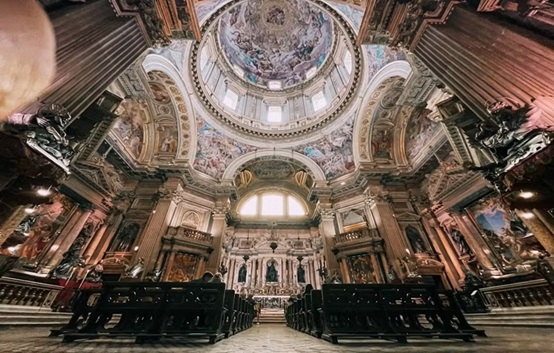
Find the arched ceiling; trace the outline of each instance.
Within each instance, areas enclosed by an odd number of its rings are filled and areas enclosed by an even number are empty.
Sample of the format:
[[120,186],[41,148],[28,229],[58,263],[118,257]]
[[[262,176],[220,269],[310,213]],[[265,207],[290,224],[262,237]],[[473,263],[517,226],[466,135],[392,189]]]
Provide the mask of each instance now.
[[[152,171],[158,168],[182,173],[185,181],[200,180],[201,185],[225,188],[239,188],[240,173],[250,172],[257,188],[276,182],[270,178],[277,175],[308,195],[310,191],[296,181],[295,174],[303,169],[317,187],[360,185],[360,178],[377,173],[408,173],[412,166],[422,163],[429,144],[439,142],[437,124],[430,124],[425,109],[407,102],[413,68],[402,51],[378,45],[357,47],[360,57],[360,74],[358,92],[349,106],[339,113],[335,121],[309,130],[309,134],[298,133],[292,138],[271,139],[258,137],[245,130],[239,133],[220,120],[206,105],[195,86],[198,82],[191,78],[191,70],[198,53],[191,55],[196,44],[177,41],[165,48],[153,49],[140,66],[126,73],[127,77],[120,82],[123,90],[119,95],[130,98],[124,100],[122,117],[111,133],[121,150],[134,167]],[[273,21],[266,30],[277,31],[273,26],[288,26],[287,21],[293,21],[293,27],[302,26],[299,19],[286,19],[292,12],[305,13],[311,18],[302,20],[304,25],[322,31],[328,14],[319,12],[321,1],[290,0],[274,1],[249,0],[249,2],[231,1],[224,12],[211,12],[227,24],[219,23],[219,40],[235,42],[228,60],[230,64],[249,65],[247,61],[239,62],[242,38],[227,25],[245,33],[251,32],[256,21]],[[253,50],[271,51],[272,46],[261,37],[249,36],[246,40],[262,41]],[[266,6],[249,25],[243,23],[255,8],[250,5],[259,3]],[[335,9],[350,10],[349,23],[358,10],[344,4],[334,4]],[[298,33],[304,33],[303,43],[311,40],[305,27]],[[258,72],[261,81],[278,78]],[[294,58],[297,48],[288,46]],[[278,19],[267,19],[272,12]],[[288,76],[295,71],[289,66]],[[232,19],[236,13],[240,18]],[[284,46],[279,52],[286,52]]]

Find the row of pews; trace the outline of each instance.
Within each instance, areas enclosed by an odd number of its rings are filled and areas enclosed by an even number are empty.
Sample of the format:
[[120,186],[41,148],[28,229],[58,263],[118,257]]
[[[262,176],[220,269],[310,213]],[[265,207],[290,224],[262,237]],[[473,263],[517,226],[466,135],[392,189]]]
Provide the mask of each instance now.
[[379,284],[323,284],[321,290],[313,290],[292,301],[285,311],[287,326],[337,344],[339,338],[365,337],[397,340],[405,344],[410,337],[425,337],[452,338],[472,341],[474,335],[486,336],[484,331],[473,328],[466,320],[452,292],[440,294],[433,285],[419,284],[401,284],[397,285]]
[[225,283],[165,282],[104,282],[102,288],[81,290],[73,303],[73,314],[69,322],[61,328],[52,330],[51,336],[63,335],[63,342],[71,342],[78,339],[90,339],[102,337],[134,337],[136,343],[158,340],[165,337],[207,337],[213,343],[252,327],[254,316],[254,308],[252,304],[241,297],[232,290],[225,290]]

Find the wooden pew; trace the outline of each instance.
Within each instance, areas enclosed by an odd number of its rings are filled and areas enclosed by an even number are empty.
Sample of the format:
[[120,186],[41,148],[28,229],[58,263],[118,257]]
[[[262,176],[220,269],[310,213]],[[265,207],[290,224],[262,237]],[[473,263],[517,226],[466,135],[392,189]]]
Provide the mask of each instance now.
[[393,339],[405,343],[409,337],[417,336],[422,337],[456,338],[468,341],[472,340],[472,334],[468,332],[463,332],[453,326],[448,309],[444,307],[438,293],[432,285],[418,284],[406,284],[394,285],[372,284],[361,285],[349,284],[324,284],[322,288],[322,305],[319,310],[323,329],[322,338],[337,344],[339,337],[363,337]]
[[[203,336],[209,338],[211,344],[231,334],[235,324],[241,330],[252,327],[253,306],[231,291],[226,291],[224,283],[125,282],[105,282],[99,294],[97,290],[85,290],[77,300],[71,321],[58,332],[64,334],[64,342],[70,342],[78,339],[125,336],[135,337],[138,343],[159,339],[163,337],[180,337]],[[100,298],[91,306],[89,299],[94,293]]]

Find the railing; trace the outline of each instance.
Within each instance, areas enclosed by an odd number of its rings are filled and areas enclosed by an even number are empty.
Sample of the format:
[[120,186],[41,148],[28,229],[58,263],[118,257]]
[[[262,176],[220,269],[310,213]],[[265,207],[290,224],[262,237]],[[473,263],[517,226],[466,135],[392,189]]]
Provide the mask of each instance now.
[[359,230],[353,231],[339,234],[335,236],[335,244],[348,242],[357,240],[362,239],[369,239],[375,237],[373,236],[374,230],[372,229],[361,229]]
[[168,237],[173,237],[177,239],[192,239],[192,240],[205,242],[211,244],[213,240],[212,235],[208,233],[203,232],[184,227],[169,227],[167,233]]
[[479,290],[484,294],[490,308],[528,307],[533,306],[552,305],[554,301],[554,290],[545,279],[533,280],[511,284],[488,287]]
[[63,287],[55,285],[46,284],[18,279],[14,278],[4,277],[0,279],[0,304],[18,305],[25,306],[51,307],[54,300]]

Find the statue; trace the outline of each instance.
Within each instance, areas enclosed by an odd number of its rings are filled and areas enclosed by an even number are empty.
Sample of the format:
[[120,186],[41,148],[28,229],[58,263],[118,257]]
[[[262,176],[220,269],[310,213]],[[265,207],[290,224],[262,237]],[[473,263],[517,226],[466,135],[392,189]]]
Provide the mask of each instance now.
[[406,235],[409,241],[411,246],[415,253],[424,253],[426,252],[426,248],[423,240],[418,230],[411,226],[408,226],[405,230]]
[[450,235],[460,255],[472,255],[472,252],[464,238],[462,234],[457,228],[453,227],[452,227],[449,232]]
[[398,276],[395,270],[394,269],[393,265],[389,265],[388,269],[387,276],[389,283],[394,283],[398,280]]
[[155,268],[147,273],[144,279],[145,281],[152,282],[159,282],[161,278],[162,274],[162,270],[161,269],[157,269]]
[[275,266],[275,261],[271,261],[269,265],[267,267],[266,278],[266,282],[272,283],[277,282],[278,282],[278,272]]
[[102,260],[92,267],[92,268],[88,273],[85,278],[85,281],[93,283],[98,283],[102,282],[102,277],[104,269],[102,262]]
[[142,273],[144,270],[144,258],[140,257],[136,263],[126,271],[123,275],[123,277],[128,278],[138,278]]
[[62,260],[58,266],[52,271],[51,276],[53,278],[60,278],[71,279],[75,268],[80,267],[84,267],[87,257],[81,257],[80,253],[83,247],[91,235],[93,231],[93,224],[89,223],[83,228],[69,249],[63,255]]
[[303,264],[299,264],[297,270],[297,277],[298,283],[306,283],[305,276],[305,271],[302,265]]
[[247,272],[247,268],[246,263],[243,263],[239,270],[238,277],[238,281],[239,283],[243,283],[246,282]]
[[121,252],[129,251],[131,247],[135,241],[139,231],[141,227],[137,223],[127,224],[124,228],[123,227],[116,238],[116,244],[114,247],[116,251],[123,251]]

